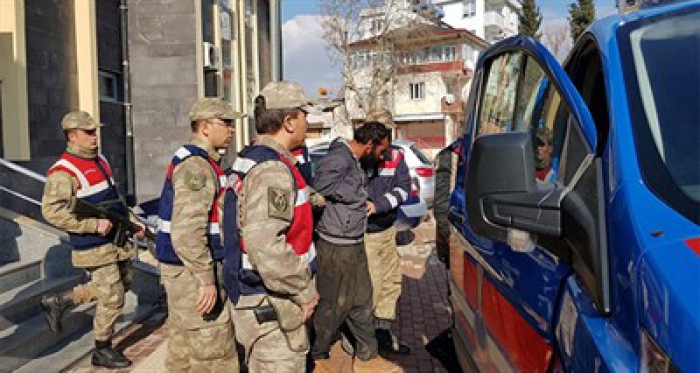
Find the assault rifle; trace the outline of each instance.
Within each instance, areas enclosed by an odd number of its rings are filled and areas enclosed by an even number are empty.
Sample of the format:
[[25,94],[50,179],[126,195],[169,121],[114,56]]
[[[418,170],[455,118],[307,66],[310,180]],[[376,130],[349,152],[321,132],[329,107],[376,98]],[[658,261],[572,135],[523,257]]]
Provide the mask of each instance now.
[[[107,219],[111,221],[113,225],[111,232],[115,232],[113,242],[116,246],[121,247],[125,245],[129,238],[141,230],[141,226],[131,221],[128,216],[123,216],[113,211],[109,210],[107,206],[114,203],[95,204],[81,200],[77,198],[73,198],[72,203],[72,212],[81,217],[90,217]],[[144,224],[144,232],[147,240],[155,241],[155,236]],[[121,204],[121,201],[115,202]],[[124,208],[128,210],[125,205]]]

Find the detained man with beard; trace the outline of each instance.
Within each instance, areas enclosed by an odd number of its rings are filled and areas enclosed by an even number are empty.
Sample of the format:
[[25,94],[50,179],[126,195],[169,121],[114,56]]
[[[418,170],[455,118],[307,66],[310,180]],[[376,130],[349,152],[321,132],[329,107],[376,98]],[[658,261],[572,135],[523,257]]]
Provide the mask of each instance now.
[[371,167],[380,161],[389,144],[390,131],[379,122],[369,122],[356,129],[352,140],[338,138],[332,142],[328,153],[319,163],[313,182],[314,189],[326,199],[326,205],[316,229],[318,236],[316,244],[318,268],[317,277],[317,288],[320,295],[320,300],[313,317],[315,340],[311,350],[316,372],[332,372],[329,362],[330,352],[338,328],[345,322],[356,343],[353,372],[397,371],[399,367],[379,357],[374,328],[372,291],[364,244],[364,238],[368,215],[376,211],[374,204],[368,201],[365,173],[361,166]]

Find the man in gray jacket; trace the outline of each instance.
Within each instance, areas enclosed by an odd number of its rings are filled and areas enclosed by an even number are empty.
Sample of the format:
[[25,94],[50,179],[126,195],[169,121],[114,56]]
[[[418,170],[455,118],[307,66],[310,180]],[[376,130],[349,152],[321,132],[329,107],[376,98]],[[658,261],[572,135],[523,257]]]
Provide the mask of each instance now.
[[364,244],[364,235],[367,223],[367,215],[375,212],[375,207],[367,198],[365,174],[361,166],[379,162],[388,146],[390,133],[382,124],[375,122],[366,124],[356,130],[352,141],[338,138],[331,144],[328,154],[320,160],[312,186],[326,199],[326,205],[316,229],[319,237],[316,243],[318,265],[317,286],[320,298],[313,320],[315,340],[310,354],[315,359],[315,372],[333,372],[328,362],[329,354],[337,329],[345,322],[356,342],[353,372],[397,371],[398,367],[379,357],[374,330],[372,291]]

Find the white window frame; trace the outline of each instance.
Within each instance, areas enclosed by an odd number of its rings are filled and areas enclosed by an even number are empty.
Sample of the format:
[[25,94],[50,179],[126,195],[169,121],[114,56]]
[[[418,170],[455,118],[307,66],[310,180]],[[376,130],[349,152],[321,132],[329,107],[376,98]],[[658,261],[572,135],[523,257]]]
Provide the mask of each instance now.
[[476,2],[473,0],[463,0],[462,4],[463,12],[463,18],[475,17],[476,13]]
[[410,99],[416,101],[425,99],[425,82],[418,82],[416,83],[409,83],[409,95]]

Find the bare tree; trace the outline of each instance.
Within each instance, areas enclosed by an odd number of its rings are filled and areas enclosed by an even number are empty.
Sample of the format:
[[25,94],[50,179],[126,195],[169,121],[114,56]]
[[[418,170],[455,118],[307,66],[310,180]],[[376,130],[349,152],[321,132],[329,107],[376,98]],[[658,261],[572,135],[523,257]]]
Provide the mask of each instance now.
[[415,38],[422,28],[430,23],[410,10],[410,0],[320,0],[319,6],[322,17],[323,36],[327,44],[327,49],[332,61],[342,66],[345,99],[348,106],[355,108],[362,114],[374,108],[387,105],[392,92],[391,82],[402,61],[400,44],[405,44],[405,38]]
[[555,57],[561,62],[566,56],[571,48],[571,44],[569,28],[567,24],[555,24],[557,25],[552,25],[546,28],[544,33],[543,42],[550,50]]

